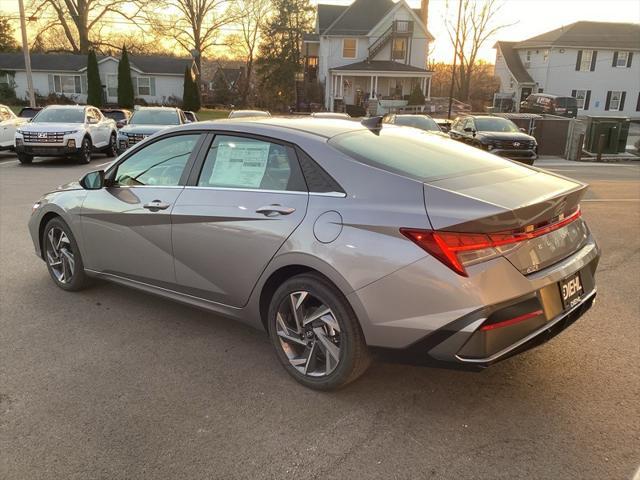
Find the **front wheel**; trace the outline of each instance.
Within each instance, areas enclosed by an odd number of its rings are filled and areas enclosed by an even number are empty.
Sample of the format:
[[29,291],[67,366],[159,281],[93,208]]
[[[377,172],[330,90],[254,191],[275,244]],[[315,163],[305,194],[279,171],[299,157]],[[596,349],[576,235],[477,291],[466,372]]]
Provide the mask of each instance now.
[[104,151],[107,157],[111,158],[116,156],[118,154],[117,145],[117,138],[115,133],[112,133],[110,137],[109,143],[107,147]]
[[33,160],[33,157],[34,156],[23,153],[18,153],[17,156],[18,159],[21,164],[31,164]]
[[280,361],[289,374],[302,384],[308,387],[319,390],[331,390],[339,388],[355,380],[365,372],[370,363],[370,356],[357,318],[343,295],[331,284],[319,275],[309,274],[302,274],[289,279],[278,288],[271,301],[268,316],[268,327],[270,337]]
[[77,153],[76,160],[81,164],[89,164],[91,160],[91,154],[92,146],[91,141],[88,137],[84,137],[79,152]]
[[63,220],[59,218],[53,218],[46,224],[43,235],[42,242],[44,254],[44,258],[49,272],[54,282],[59,287],[65,290],[72,291],[77,291],[86,287],[88,283],[88,279],[85,273],[82,259],[75,239],[69,228]]

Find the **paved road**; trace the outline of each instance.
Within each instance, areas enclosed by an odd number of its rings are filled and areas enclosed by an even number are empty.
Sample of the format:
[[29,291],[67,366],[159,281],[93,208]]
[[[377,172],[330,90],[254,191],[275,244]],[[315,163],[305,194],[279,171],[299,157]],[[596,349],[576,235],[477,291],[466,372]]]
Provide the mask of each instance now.
[[595,307],[578,323],[545,346],[499,364],[480,374],[376,363],[363,379],[339,393],[319,394],[297,385],[281,369],[264,334],[207,313],[103,282],[78,294],[63,293],[52,284],[42,262],[34,256],[26,228],[30,209],[39,194],[107,160],[97,156],[88,168],[65,161],[44,161],[22,168],[9,155],[0,159],[0,479],[26,479],[313,478],[452,479],[632,479],[640,458],[640,351],[640,166],[593,165],[556,161],[540,162],[552,170],[590,182],[592,188],[582,210],[604,251],[598,277],[599,297]]

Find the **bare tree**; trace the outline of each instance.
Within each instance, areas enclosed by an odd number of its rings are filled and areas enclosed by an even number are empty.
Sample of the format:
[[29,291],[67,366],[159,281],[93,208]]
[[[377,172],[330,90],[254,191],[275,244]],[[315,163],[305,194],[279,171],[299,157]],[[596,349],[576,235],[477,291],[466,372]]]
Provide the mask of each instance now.
[[230,35],[226,38],[227,42],[230,46],[230,50],[236,57],[243,58],[245,62],[245,77],[241,86],[241,103],[246,106],[253,82],[255,59],[262,32],[266,25],[271,9],[271,0],[236,0],[234,5],[233,10],[237,19],[236,23],[240,31],[239,34]]
[[216,45],[221,29],[236,20],[236,13],[232,8],[232,0],[164,0],[154,13],[147,14],[149,21],[157,33],[162,37],[174,40],[182,49],[195,57],[198,72],[202,72],[202,57]]
[[[462,4],[458,44],[456,54],[459,64],[456,75],[457,94],[460,99],[466,101],[470,99],[470,89],[478,59],[478,53],[488,39],[500,30],[514,24],[496,24],[498,13],[503,4],[496,0],[459,0]],[[456,22],[450,19],[446,23],[451,42],[455,47],[456,29]]]
[[75,53],[87,54],[91,48],[107,44],[108,35],[99,35],[98,30],[103,24],[116,18],[136,24],[140,11],[148,4],[149,0],[139,0],[135,2],[124,0],[34,0],[30,6],[30,16],[42,18],[41,24],[35,39],[36,44],[52,31],[61,32],[63,40],[58,39],[58,50],[69,50]]

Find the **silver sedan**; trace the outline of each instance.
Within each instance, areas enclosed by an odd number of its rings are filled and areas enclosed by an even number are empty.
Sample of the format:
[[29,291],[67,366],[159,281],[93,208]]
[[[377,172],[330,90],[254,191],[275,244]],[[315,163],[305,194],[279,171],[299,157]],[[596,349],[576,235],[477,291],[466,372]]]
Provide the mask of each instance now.
[[579,210],[585,184],[506,160],[428,132],[382,124],[381,118],[357,122],[340,120],[267,118],[192,124],[164,131],[134,146],[105,171],[97,171],[42,197],[34,206],[29,226],[37,254],[43,259],[54,282],[63,290],[78,291],[94,276],[222,314],[267,331],[282,365],[297,380],[308,387],[329,390],[352,382],[366,370],[373,355],[381,353],[423,364],[479,369],[544,342],[577,320],[593,303],[596,291],[594,276],[600,253]]

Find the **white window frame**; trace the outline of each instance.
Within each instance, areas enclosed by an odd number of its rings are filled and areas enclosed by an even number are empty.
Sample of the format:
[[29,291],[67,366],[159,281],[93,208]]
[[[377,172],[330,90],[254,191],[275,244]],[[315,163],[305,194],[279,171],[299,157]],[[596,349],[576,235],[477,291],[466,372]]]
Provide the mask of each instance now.
[[118,77],[115,73],[106,75],[106,79],[107,97],[117,97],[118,93]]
[[584,72],[591,71],[591,65],[593,57],[594,50],[582,50],[582,54],[581,58],[580,67],[579,71]]
[[[80,75],[58,74],[54,74],[53,77],[54,93],[59,95],[76,94],[82,94],[82,83]],[[65,91],[65,87],[63,84],[63,79],[67,80],[73,78],[74,87],[73,91]]]
[[13,75],[10,75],[9,72],[0,72],[0,85],[4,84],[8,86],[11,85],[11,81],[13,80]]
[[[342,58],[347,59],[353,59],[357,58],[358,46],[358,39],[356,38],[343,38],[342,41]],[[346,42],[348,41],[352,41],[355,43],[354,50],[354,55],[352,56],[346,56],[345,53]]]
[[526,53],[526,61],[529,62],[531,61],[531,57],[532,53],[531,50],[528,50]]
[[[609,103],[609,111],[620,111],[620,103],[622,99],[622,97],[623,91],[611,91],[611,95]],[[618,94],[616,99],[615,100],[617,102],[614,107],[614,99],[615,94]]]
[[576,96],[575,96],[578,109],[584,109],[584,103],[586,99],[587,92],[586,88],[585,90],[576,90]]
[[[151,96],[151,77],[145,76],[146,77],[142,77],[138,76],[140,77],[136,77],[136,88],[137,96]],[[142,93],[141,88],[145,88],[148,89],[148,93]],[[141,80],[147,81],[147,85],[141,85]]]
[[615,68],[626,68],[627,66],[628,59],[629,55],[629,51],[618,51],[617,54],[617,59],[616,63]]
[[[391,45],[392,55],[392,60],[405,60],[407,55],[408,49],[408,39],[404,37],[393,38]],[[400,41],[404,43],[404,48],[401,50],[396,50],[395,47],[395,43],[396,41]],[[395,56],[394,54],[399,52],[403,53],[402,54],[402,56]]]

